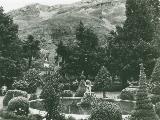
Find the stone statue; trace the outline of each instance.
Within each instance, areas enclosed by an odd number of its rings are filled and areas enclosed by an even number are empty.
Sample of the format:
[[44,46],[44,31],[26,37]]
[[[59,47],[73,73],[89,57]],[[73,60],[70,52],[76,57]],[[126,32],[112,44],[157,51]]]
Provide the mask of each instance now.
[[92,85],[90,80],[86,80],[85,84],[86,88],[86,93],[89,93],[91,96],[92,91],[91,93],[91,89]]

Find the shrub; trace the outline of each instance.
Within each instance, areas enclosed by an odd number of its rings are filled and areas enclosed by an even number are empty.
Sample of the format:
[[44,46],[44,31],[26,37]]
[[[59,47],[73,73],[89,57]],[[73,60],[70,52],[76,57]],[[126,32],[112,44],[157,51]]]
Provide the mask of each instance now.
[[34,109],[43,110],[44,112],[45,108],[44,105],[44,101],[41,99],[36,99],[38,100],[33,100],[28,103],[30,103],[30,107]]
[[18,90],[27,91],[28,89],[28,85],[29,85],[26,81],[22,80],[18,80],[20,81],[15,81],[12,86],[13,88]]
[[27,98],[27,92],[19,90],[8,90],[3,100],[3,106],[7,106],[9,101],[14,97],[22,96]]
[[81,100],[80,105],[83,109],[91,109],[92,105],[96,102],[96,97],[92,95],[94,94],[91,95],[87,93],[86,92]]
[[160,102],[158,102],[157,104],[156,102],[155,109],[156,113],[160,118]]
[[29,103],[27,98],[23,97],[15,97],[9,101],[7,110],[9,111],[13,111],[16,115],[28,115],[29,111]]
[[151,102],[154,104],[158,103],[159,101],[160,103],[160,95],[156,95],[154,94],[150,96]]
[[126,88],[122,90],[119,97],[121,98],[119,99],[126,100],[135,100],[135,94],[136,96],[137,89],[130,88]]
[[160,82],[158,81],[154,82],[151,82],[150,87],[151,88],[150,92],[153,94],[160,95],[160,91],[159,93],[160,89]]
[[91,117],[90,115],[89,120],[122,120],[122,115],[121,111],[119,107],[113,103],[107,102],[100,102],[92,109],[91,113]]
[[75,97],[83,97],[85,92],[86,92],[85,81],[83,80],[81,80],[78,88],[76,92]]
[[70,90],[64,90],[61,95],[63,97],[73,97],[73,92]]
[[36,100],[38,98],[36,94],[34,93],[35,94],[31,94],[29,100],[29,101],[34,100]]

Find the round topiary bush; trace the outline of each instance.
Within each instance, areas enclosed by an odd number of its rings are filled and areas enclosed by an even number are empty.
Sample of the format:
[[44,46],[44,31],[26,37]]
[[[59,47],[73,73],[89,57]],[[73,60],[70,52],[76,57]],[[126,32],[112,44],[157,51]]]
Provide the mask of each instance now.
[[17,115],[28,115],[29,111],[29,103],[27,98],[23,97],[15,97],[9,101],[7,109],[8,111],[12,111]]
[[158,102],[157,104],[156,102],[155,109],[156,113],[160,118],[160,102]]
[[61,97],[73,97],[73,92],[70,90],[64,90],[61,95]]
[[135,100],[135,94],[136,96],[137,89],[130,88],[126,88],[122,90],[119,97],[121,98],[119,99],[126,100]]
[[26,98],[27,98],[27,92],[19,90],[8,90],[3,100],[3,106],[7,106],[9,101],[14,97],[22,96]]
[[20,81],[15,81],[12,86],[14,89],[25,91],[28,91],[28,88],[29,84],[24,80],[18,80]]
[[108,102],[100,102],[92,109],[91,114],[89,118],[89,120],[122,120],[122,113],[120,109],[116,104]]

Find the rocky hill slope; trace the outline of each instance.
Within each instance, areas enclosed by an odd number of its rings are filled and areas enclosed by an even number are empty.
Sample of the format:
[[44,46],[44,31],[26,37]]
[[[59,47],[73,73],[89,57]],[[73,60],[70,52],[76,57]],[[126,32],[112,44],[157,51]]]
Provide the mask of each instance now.
[[[87,27],[92,27],[95,32],[96,33],[97,33],[100,40],[100,43],[105,43],[104,39],[103,39],[108,32],[109,31],[115,28],[115,25],[120,25],[125,19],[125,1],[123,0],[83,0],[81,1],[73,4],[67,5],[61,5],[49,6],[38,4],[34,4],[9,12],[8,14],[12,16],[14,20],[15,23],[19,25],[19,35],[22,40],[25,40],[27,35],[30,34],[34,35],[36,39],[40,40],[42,43],[42,47],[46,47],[46,44],[51,44],[53,40],[56,44],[56,42],[61,39],[64,41],[70,41],[74,40],[75,35],[75,28],[78,24],[81,19]],[[52,41],[51,34],[53,34],[53,39]]]
[[91,27],[98,36],[100,45],[105,45],[107,42],[105,38],[105,37],[109,31],[115,29],[116,24],[117,25],[121,25],[125,20],[126,19],[125,14],[125,0],[83,0],[81,1],[73,4],[67,5],[60,5],[50,6],[38,4],[34,4],[15,10],[9,12],[8,14],[12,17],[13,17],[14,22],[19,25],[19,35],[20,39],[25,40],[26,40],[28,34],[32,34],[35,38],[41,42],[42,51],[49,50],[51,54],[51,58],[53,59],[55,54],[55,50],[56,46],[55,45],[59,40],[63,40],[66,43],[73,44],[75,39],[75,29],[81,20],[86,26]]

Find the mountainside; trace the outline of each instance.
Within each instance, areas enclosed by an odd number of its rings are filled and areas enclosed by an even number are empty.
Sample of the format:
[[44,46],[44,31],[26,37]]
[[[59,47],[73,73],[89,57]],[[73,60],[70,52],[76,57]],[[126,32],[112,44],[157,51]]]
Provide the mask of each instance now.
[[100,41],[98,42],[103,46],[106,42],[105,37],[107,33],[111,30],[115,28],[115,25],[121,25],[125,20],[126,19],[125,14],[125,0],[83,0],[81,1],[73,4],[67,5],[60,5],[50,6],[38,4],[34,4],[15,10],[12,11],[8,13],[11,17],[13,17],[14,22],[19,25],[19,35],[20,39],[25,40],[28,34],[31,34],[37,39],[41,42],[41,48],[51,50],[55,49],[55,45],[52,43],[56,44],[58,40],[62,40],[66,43],[72,44],[75,39],[75,29],[81,20],[86,26],[91,27],[98,36]]

